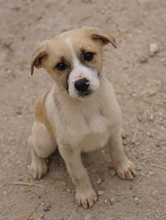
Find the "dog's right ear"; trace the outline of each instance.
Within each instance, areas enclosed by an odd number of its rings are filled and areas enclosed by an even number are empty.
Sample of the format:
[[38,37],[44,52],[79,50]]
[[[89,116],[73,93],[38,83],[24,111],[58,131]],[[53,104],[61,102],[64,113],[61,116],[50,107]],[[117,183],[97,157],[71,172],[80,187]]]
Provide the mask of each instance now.
[[32,56],[31,67],[31,75],[33,75],[34,69],[34,65],[37,68],[42,68],[43,66],[43,61],[46,57],[47,58],[48,55],[47,50],[47,44],[48,40],[46,40],[44,41],[36,47],[34,51]]

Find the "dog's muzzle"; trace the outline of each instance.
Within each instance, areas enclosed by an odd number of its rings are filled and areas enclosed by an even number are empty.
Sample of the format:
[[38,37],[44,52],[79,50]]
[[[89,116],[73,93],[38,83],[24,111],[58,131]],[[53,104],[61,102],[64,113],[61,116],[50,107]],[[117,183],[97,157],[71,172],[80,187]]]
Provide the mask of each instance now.
[[77,80],[74,85],[75,89],[78,91],[80,96],[87,96],[87,95],[91,94],[91,90],[89,89],[90,85],[90,83],[88,79],[86,78],[82,78],[78,80]]

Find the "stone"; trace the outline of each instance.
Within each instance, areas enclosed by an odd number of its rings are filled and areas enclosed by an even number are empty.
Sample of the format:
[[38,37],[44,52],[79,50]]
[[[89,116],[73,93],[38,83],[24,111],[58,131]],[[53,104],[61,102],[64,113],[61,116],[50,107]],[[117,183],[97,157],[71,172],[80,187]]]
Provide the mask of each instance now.
[[149,121],[154,121],[154,116],[155,115],[151,114],[149,116]]
[[148,172],[151,177],[154,173],[151,171]]
[[100,12],[101,14],[105,14],[105,10],[103,8]]
[[146,57],[141,57],[139,60],[140,63],[142,64],[148,62],[148,58]]
[[111,177],[112,176],[115,176],[116,174],[116,172],[113,168],[110,172]]
[[128,69],[130,67],[128,65],[124,65],[123,68],[124,69]]
[[84,219],[85,220],[97,220],[95,216],[88,214],[87,214]]
[[100,178],[97,182],[98,186],[102,181]]
[[141,122],[142,121],[142,117],[143,116],[139,115],[137,116],[137,120]]
[[160,145],[160,141],[157,141],[156,143],[156,147],[160,147],[161,143]]
[[71,193],[72,192],[71,189],[66,189],[67,194],[68,193]]
[[20,176],[19,179],[19,181],[22,181],[23,180],[23,176]]
[[96,193],[100,196],[104,194],[104,191],[100,190]]
[[142,171],[142,167],[137,167],[137,171]]
[[137,205],[139,202],[139,201],[138,197],[135,197],[134,199]]
[[9,69],[6,70],[7,74],[11,74],[13,72]]
[[44,207],[43,209],[45,212],[50,211],[49,207]]
[[152,43],[149,45],[149,51],[151,56],[154,56],[159,50],[158,46],[156,45],[158,44]]

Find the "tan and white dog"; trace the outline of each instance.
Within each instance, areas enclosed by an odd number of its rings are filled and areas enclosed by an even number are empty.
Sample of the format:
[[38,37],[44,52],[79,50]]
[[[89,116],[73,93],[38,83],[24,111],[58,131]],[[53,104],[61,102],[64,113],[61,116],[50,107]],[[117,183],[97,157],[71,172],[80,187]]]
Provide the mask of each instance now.
[[124,153],[120,131],[121,127],[121,111],[116,99],[114,92],[110,83],[102,73],[102,47],[110,42],[116,48],[115,39],[98,28],[88,27],[82,28],[66,32],[50,40],[44,41],[35,48],[32,59],[31,68],[31,74],[33,74],[34,68],[45,68],[47,72],[51,75],[54,80],[54,84],[51,89],[47,91],[40,101],[37,102],[35,109],[35,121],[32,128],[32,134],[29,139],[29,143],[31,148],[32,159],[31,170],[33,177],[39,179],[46,173],[48,168],[47,159],[55,150],[58,146],[59,151],[65,162],[69,173],[76,188],[76,202],[80,205],[82,204],[84,208],[92,207],[97,200],[97,196],[91,185],[87,172],[81,161],[81,152],[91,151],[103,146],[108,145],[111,159],[119,177],[123,179],[132,179],[136,174],[134,164],[128,160]]

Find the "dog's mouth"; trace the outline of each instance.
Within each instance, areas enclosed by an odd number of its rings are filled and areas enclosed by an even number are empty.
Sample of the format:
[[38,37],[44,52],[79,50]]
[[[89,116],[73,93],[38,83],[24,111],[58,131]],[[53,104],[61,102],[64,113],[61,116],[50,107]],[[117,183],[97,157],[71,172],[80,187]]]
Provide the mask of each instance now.
[[[91,90],[90,90],[83,92],[78,92],[77,90],[76,94],[77,94],[74,98],[82,99],[86,99],[92,96],[94,92]],[[66,90],[70,95],[69,90],[67,87]],[[72,94],[71,96],[73,97]]]
[[78,93],[78,97],[82,99],[86,99],[92,96],[93,93],[92,90],[88,90],[88,91],[82,93]]

